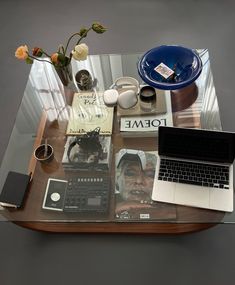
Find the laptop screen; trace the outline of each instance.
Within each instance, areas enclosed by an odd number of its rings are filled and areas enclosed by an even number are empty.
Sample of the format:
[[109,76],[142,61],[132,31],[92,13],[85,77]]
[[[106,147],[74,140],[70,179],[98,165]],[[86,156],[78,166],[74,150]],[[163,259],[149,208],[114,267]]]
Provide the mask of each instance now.
[[195,129],[191,129],[171,127],[159,127],[159,138],[158,136],[159,144],[159,155],[189,159],[199,160],[204,161],[221,162],[226,163],[232,163],[234,159],[235,151],[235,134],[233,133],[218,131],[212,131]]

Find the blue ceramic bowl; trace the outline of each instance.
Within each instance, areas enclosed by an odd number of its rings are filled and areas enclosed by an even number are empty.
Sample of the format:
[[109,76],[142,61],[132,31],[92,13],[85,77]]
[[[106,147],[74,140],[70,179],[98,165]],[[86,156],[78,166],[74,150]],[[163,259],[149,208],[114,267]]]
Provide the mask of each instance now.
[[[199,56],[191,49],[180,46],[169,45],[164,45],[152,49],[145,53],[139,61],[138,64],[138,71],[141,78],[149,85],[159,89],[168,90],[174,90],[186,87],[195,81],[199,76],[202,70],[202,62]],[[155,69],[161,63],[165,64],[168,67],[173,70],[174,70],[174,74],[170,77],[166,79],[162,75],[158,73]]]

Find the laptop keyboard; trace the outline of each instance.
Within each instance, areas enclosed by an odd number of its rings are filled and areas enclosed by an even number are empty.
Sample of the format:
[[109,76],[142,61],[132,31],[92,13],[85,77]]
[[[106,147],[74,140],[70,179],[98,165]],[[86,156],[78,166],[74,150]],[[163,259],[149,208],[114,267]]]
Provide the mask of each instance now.
[[189,162],[172,160],[166,159],[161,159],[160,163],[160,167],[159,171],[158,180],[161,180],[173,182],[183,183],[201,186],[218,188],[225,189],[229,189],[229,166],[221,166],[206,164]]

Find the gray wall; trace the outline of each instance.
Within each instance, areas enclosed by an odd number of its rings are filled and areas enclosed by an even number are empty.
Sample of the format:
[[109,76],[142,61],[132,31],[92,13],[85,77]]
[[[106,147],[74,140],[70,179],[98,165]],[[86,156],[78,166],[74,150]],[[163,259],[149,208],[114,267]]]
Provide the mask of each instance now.
[[[235,2],[231,0],[184,0],[180,1],[170,0],[150,0],[82,1],[76,0],[58,1],[0,0],[0,28],[1,50],[0,69],[0,119],[0,159],[2,159],[14,122],[14,118],[26,84],[30,67],[14,59],[15,48],[19,45],[26,43],[31,46],[40,45],[50,52],[73,32],[95,20],[103,22],[109,29],[107,33],[101,36],[90,34],[86,41],[90,48],[91,53],[106,53],[144,51],[159,44],[179,44],[195,48],[209,48],[214,79],[221,111],[223,129],[235,131],[234,92],[235,42],[234,38],[235,10]],[[182,236],[73,235],[42,234],[23,229],[7,222],[0,224],[0,277],[2,284],[32,284],[36,285],[51,282],[51,284],[127,284],[228,284],[234,280],[235,225],[221,225],[203,232]]]

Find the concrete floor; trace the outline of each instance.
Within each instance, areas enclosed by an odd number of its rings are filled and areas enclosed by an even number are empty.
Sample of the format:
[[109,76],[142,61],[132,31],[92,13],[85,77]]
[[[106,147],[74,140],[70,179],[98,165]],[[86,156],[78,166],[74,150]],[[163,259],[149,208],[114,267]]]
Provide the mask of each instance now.
[[[2,159],[14,121],[14,117],[23,94],[30,67],[14,59],[14,52],[17,46],[25,43],[31,46],[39,45],[52,52],[59,43],[83,25],[88,25],[95,20],[102,22],[108,27],[108,32],[100,37],[93,34],[86,41],[92,54],[105,53],[144,51],[161,44],[179,44],[194,48],[209,48],[213,74],[221,112],[222,125],[225,130],[235,131],[234,94],[234,72],[235,62],[234,58],[235,42],[234,38],[235,10],[235,2],[231,0],[220,1],[216,0],[184,0],[180,1],[166,0],[144,0],[94,1],[88,0],[46,1],[13,0],[9,1],[0,1],[0,37],[1,41],[0,80],[0,122],[0,159]],[[43,234],[20,228],[11,223],[3,222],[0,225],[0,277],[2,284],[58,284],[171,284],[189,285],[208,284],[234,284],[235,225],[220,225],[206,231],[182,236],[90,235]]]

